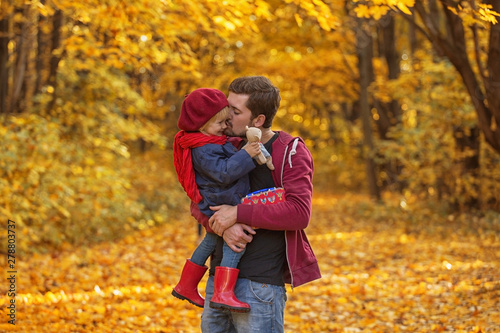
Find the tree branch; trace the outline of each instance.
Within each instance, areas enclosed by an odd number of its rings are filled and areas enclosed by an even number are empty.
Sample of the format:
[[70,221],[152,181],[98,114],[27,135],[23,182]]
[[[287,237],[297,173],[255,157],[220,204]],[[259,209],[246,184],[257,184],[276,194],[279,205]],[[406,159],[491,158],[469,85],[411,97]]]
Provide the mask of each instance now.
[[[483,65],[480,58],[480,50],[478,38],[477,24],[475,22],[471,27],[472,35],[473,33],[474,49],[476,63],[478,67],[479,73],[483,81],[483,83],[486,82],[487,78],[485,67]],[[476,4],[474,0],[469,0],[471,7],[474,13],[476,10]]]

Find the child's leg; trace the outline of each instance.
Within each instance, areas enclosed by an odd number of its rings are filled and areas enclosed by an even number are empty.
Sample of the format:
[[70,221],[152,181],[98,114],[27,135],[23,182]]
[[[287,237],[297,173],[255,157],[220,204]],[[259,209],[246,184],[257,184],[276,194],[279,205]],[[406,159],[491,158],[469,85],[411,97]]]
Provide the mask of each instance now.
[[217,241],[219,236],[213,233],[209,233],[207,232],[204,238],[200,243],[193,253],[191,259],[192,262],[200,266],[203,266],[216,247]]
[[220,266],[235,268],[237,268],[239,262],[241,258],[245,252],[245,248],[242,252],[238,252],[240,253],[233,251],[224,241],[223,246],[223,257]]
[[217,243],[218,235],[211,233],[207,233],[194,252],[190,260],[186,260],[186,263],[182,271],[180,280],[171,293],[179,299],[187,300],[193,304],[203,308],[204,305],[204,300],[198,291],[198,285],[208,267],[204,265],[208,258],[214,250]]
[[226,309],[235,312],[246,312],[250,311],[250,305],[246,303],[239,301],[234,294],[234,288],[238,278],[239,270],[236,268],[242,256],[245,251],[240,252],[240,253],[232,251],[230,247],[224,242],[223,249],[223,258],[220,266],[216,267],[214,279],[214,292],[210,303],[210,307],[218,309]]
[[204,298],[199,294],[198,289],[198,284],[209,267],[198,265],[187,259],[182,271],[180,280],[173,290],[172,295],[182,300],[187,300],[191,303],[195,305],[200,307],[204,307]]

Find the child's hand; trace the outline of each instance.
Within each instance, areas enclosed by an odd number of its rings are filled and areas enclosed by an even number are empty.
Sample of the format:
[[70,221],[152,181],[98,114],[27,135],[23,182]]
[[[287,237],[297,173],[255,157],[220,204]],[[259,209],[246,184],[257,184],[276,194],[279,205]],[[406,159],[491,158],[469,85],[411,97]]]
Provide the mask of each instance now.
[[252,158],[256,156],[261,152],[260,149],[260,144],[257,142],[253,142],[251,143],[247,143],[243,148]]

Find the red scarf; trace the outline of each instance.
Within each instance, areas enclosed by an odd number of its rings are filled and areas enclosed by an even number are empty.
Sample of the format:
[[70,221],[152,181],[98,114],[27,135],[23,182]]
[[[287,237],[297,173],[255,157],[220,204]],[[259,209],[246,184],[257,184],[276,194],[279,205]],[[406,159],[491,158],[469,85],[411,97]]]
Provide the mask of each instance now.
[[206,135],[200,132],[191,132],[181,131],[176,134],[174,141],[173,153],[174,159],[174,164],[178,177],[179,181],[189,197],[193,202],[198,203],[203,199],[199,192],[198,187],[195,181],[195,175],[192,163],[191,149],[203,146],[210,143],[222,145],[226,143],[227,139],[225,135],[222,136]]

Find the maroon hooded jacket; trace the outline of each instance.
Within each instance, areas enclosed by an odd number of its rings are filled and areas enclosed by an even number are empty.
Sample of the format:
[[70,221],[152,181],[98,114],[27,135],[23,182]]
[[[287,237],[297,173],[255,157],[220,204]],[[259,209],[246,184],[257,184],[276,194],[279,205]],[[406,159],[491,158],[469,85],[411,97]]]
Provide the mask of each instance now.
[[[285,282],[291,284],[292,287],[296,287],[321,277],[318,263],[307,238],[304,229],[308,226],[311,216],[313,187],[312,183],[313,171],[313,163],[312,156],[301,138],[294,138],[290,134],[281,131],[272,146],[272,158],[275,170],[271,173],[276,186],[284,188],[286,201],[277,205],[250,205],[238,204],[237,221],[254,227],[270,230],[284,230],[286,239],[286,249],[288,269],[285,273]],[[196,205],[191,204],[191,214],[210,232],[211,230],[208,224],[208,218],[199,212]]]

